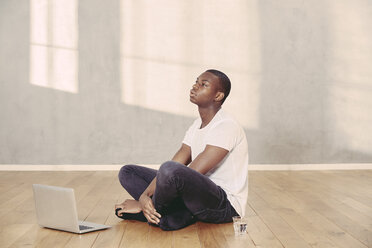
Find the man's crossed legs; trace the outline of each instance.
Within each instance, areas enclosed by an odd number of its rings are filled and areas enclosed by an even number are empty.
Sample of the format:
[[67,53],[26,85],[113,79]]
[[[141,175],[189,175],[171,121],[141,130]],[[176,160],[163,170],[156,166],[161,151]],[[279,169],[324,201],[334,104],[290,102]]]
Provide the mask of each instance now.
[[232,221],[232,217],[238,215],[228,200],[226,194],[223,189],[218,186],[206,176],[182,164],[172,161],[168,161],[161,165],[158,171],[152,169],[134,165],[127,165],[122,167],[119,173],[119,180],[121,184],[135,200],[125,200],[123,203],[116,205],[116,209],[124,209],[124,214],[119,218],[128,219],[133,219],[141,221],[147,221],[145,217],[141,211],[141,207],[138,201],[141,195],[156,176],[156,189],[152,198],[153,203],[156,210],[162,216],[159,223],[159,227],[164,230],[176,230],[192,224],[197,220],[213,223],[224,223]]

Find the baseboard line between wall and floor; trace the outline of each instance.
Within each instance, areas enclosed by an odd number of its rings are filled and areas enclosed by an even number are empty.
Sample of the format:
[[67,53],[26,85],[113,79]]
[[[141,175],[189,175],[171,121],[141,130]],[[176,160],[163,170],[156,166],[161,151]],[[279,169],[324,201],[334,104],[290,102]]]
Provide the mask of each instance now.
[[[359,163],[353,164],[349,163],[345,164],[342,163],[338,164],[249,164],[249,171],[286,171],[309,170],[372,170],[372,163]],[[103,164],[97,165],[46,165],[24,164],[0,164],[0,171],[112,171],[118,170],[123,166],[118,164],[104,165]],[[143,166],[155,169],[158,169],[160,165],[156,164],[147,164]]]

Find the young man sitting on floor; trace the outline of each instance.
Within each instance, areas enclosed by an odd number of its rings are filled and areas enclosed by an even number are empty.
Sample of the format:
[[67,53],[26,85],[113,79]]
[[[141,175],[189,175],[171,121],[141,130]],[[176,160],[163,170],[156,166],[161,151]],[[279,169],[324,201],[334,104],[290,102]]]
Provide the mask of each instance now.
[[215,70],[207,70],[198,77],[190,92],[190,101],[198,106],[200,118],[196,119],[187,131],[181,146],[170,162],[163,163],[158,171],[152,169],[134,165],[124,165],[119,172],[119,179],[121,184],[134,199],[127,199],[123,203],[115,205],[116,215],[124,219],[133,219],[159,226],[162,230],[176,230],[187,226],[197,221],[213,223],[222,223],[231,222],[234,215],[244,216],[248,195],[248,146],[244,131],[237,122],[228,115],[221,107],[229,94],[231,86],[229,78],[222,72]]

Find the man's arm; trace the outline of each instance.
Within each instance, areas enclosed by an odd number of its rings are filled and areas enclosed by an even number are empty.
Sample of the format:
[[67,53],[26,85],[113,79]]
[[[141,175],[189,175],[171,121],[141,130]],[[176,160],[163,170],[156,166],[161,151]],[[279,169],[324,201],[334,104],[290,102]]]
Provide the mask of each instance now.
[[185,144],[183,142],[181,147],[176,153],[172,159],[172,161],[174,161],[182,164],[187,165],[191,162],[191,150],[190,146],[189,146]]
[[215,146],[209,145],[207,145],[203,152],[198,155],[191,163],[189,167],[197,171],[202,174],[205,174],[210,170],[220,163],[226,156],[229,152],[229,151],[223,148]]

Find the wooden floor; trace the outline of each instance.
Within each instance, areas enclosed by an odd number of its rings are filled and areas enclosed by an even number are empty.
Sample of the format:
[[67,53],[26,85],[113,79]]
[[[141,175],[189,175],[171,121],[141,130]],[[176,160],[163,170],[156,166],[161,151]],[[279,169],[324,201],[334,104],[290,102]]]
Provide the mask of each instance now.
[[[241,237],[234,237],[232,224],[207,224],[199,222],[182,230],[171,232],[165,232],[146,224],[132,221],[123,221],[115,216],[113,210],[115,203],[121,201],[129,195],[121,189],[115,172],[0,172],[0,247],[155,247],[270,247],[292,247],[296,248],[309,247],[338,247],[353,248],[372,247],[372,170],[367,171],[314,171],[250,172],[250,183],[249,204],[247,208],[248,220],[248,235]],[[35,211],[31,186],[33,182],[74,188],[79,212],[79,218],[89,221],[108,224],[114,226],[108,230],[80,235],[40,228],[36,223]]]

